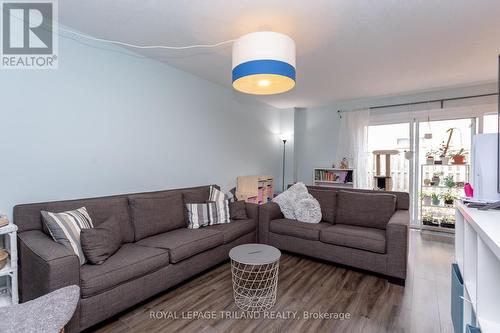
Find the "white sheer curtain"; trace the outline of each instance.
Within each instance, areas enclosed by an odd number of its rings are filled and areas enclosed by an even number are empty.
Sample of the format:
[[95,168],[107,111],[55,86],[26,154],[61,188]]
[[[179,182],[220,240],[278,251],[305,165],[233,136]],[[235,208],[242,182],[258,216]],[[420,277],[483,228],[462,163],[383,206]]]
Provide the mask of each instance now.
[[349,167],[355,169],[354,176],[354,188],[371,188],[368,176],[366,153],[367,149],[367,132],[369,121],[369,109],[364,109],[362,110],[343,112],[341,115],[341,119],[337,149],[336,154],[336,160],[338,164],[343,158],[347,158],[349,161]]

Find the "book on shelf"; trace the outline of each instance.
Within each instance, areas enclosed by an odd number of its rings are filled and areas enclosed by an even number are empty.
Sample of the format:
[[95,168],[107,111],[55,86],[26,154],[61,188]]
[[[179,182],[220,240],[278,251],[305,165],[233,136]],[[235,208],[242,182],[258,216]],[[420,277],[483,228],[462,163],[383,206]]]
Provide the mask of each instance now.
[[315,180],[317,181],[321,181],[336,182],[343,183],[352,182],[352,171],[348,170],[315,170]]

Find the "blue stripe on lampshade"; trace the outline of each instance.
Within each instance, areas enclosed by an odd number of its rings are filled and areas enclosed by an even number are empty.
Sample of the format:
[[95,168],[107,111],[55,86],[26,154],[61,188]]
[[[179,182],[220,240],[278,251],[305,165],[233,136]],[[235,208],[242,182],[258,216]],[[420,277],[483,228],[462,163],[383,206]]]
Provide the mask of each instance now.
[[272,74],[285,76],[290,78],[295,81],[296,77],[295,68],[291,65],[285,62],[277,60],[254,60],[245,62],[238,65],[233,69],[232,74],[232,80],[233,82],[242,77],[259,74]]

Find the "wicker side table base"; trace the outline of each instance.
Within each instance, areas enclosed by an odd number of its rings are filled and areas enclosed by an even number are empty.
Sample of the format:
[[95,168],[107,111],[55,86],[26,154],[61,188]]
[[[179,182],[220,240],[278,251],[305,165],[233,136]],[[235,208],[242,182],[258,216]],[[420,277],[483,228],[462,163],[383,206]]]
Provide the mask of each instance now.
[[268,310],[273,307],[276,301],[279,264],[279,260],[268,264],[257,265],[253,265],[241,263],[232,259],[231,264],[232,278],[235,304],[242,310],[250,312],[258,312]]

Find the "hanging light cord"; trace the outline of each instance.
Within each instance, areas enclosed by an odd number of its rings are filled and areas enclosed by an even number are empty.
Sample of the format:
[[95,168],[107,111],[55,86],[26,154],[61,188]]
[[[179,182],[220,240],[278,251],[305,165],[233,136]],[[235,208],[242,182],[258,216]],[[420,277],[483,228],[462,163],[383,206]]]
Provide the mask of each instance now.
[[86,34],[81,33],[71,30],[60,27],[59,26],[59,30],[87,39],[95,41],[114,44],[133,48],[142,49],[160,49],[179,50],[183,50],[197,48],[213,48],[217,47],[234,42],[234,39],[230,40],[222,41],[217,43],[211,44],[200,44],[181,46],[156,45],[138,45],[119,41],[100,38],[90,36]]
[[[139,49],[161,49],[178,50],[182,50],[198,48],[213,48],[232,43],[236,40],[234,39],[219,42],[212,44],[198,44],[182,46],[156,45],[138,45],[125,42],[107,39],[99,38],[95,37],[72,30],[63,28],[60,26],[58,26],[58,30],[71,34],[90,40],[124,46]],[[11,17],[24,22],[24,19],[15,15],[10,14],[10,18]],[[42,28],[47,31],[53,31],[49,27],[45,28],[43,23]]]

